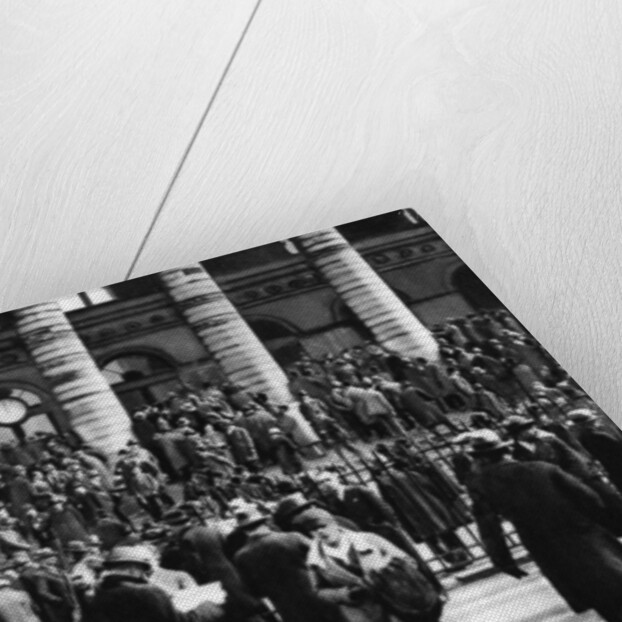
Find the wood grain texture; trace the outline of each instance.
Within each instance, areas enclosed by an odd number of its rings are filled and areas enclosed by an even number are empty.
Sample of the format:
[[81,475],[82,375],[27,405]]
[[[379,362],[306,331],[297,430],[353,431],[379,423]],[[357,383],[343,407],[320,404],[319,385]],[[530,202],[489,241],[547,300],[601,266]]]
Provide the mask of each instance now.
[[622,114],[621,53],[622,27],[619,3],[614,0],[392,0],[318,0],[314,2],[265,0],[134,273],[139,275],[393,209],[413,207],[420,211],[456,250],[617,421],[621,422],[620,252],[622,238],[620,176]]
[[0,170],[0,307],[8,309],[123,279],[181,156],[217,84],[255,4],[254,0],[184,0],[94,0],[30,1],[4,0],[0,6]]

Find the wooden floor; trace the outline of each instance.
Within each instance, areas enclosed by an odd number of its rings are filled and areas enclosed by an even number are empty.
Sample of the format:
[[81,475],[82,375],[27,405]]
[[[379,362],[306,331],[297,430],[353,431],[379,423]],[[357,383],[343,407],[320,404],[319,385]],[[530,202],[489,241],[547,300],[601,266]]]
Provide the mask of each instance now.
[[622,224],[620,166],[622,154],[622,6],[615,0],[297,0],[0,0],[0,308],[5,310],[405,206],[417,209],[611,414],[622,422],[622,366],[620,247]]

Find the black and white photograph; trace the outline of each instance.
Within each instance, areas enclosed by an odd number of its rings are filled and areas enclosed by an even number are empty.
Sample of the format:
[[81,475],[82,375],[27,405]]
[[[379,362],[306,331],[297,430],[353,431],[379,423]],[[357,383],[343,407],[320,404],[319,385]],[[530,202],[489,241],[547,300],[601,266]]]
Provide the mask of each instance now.
[[4,313],[0,317],[0,619],[12,622],[484,622],[495,620],[528,622],[621,621],[622,608],[622,432],[415,210],[403,209]]

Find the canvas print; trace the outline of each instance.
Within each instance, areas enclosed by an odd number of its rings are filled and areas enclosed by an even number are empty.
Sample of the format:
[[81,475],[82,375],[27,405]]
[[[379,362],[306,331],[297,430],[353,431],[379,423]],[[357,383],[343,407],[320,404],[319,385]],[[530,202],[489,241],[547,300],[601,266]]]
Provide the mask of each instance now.
[[415,211],[401,210],[13,311],[0,316],[0,620],[12,622],[445,622],[622,620],[622,432]]

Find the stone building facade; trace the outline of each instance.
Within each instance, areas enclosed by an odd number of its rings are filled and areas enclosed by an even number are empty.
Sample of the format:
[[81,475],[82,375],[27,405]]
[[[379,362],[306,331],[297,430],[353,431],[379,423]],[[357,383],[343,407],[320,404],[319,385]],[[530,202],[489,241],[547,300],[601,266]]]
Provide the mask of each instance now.
[[[126,412],[146,402],[160,400],[182,380],[192,384],[205,380],[236,379],[287,401],[286,377],[282,370],[305,354],[315,357],[373,339],[395,346],[405,344],[410,353],[422,347],[420,354],[434,356],[429,330],[445,319],[500,306],[499,302],[427,224],[411,211],[399,211],[289,241],[270,244],[190,266],[84,293],[48,306],[40,305],[0,315],[0,443],[22,439],[38,431],[75,429],[93,443],[112,453],[127,438]],[[116,426],[118,441],[109,438],[99,427]]]

